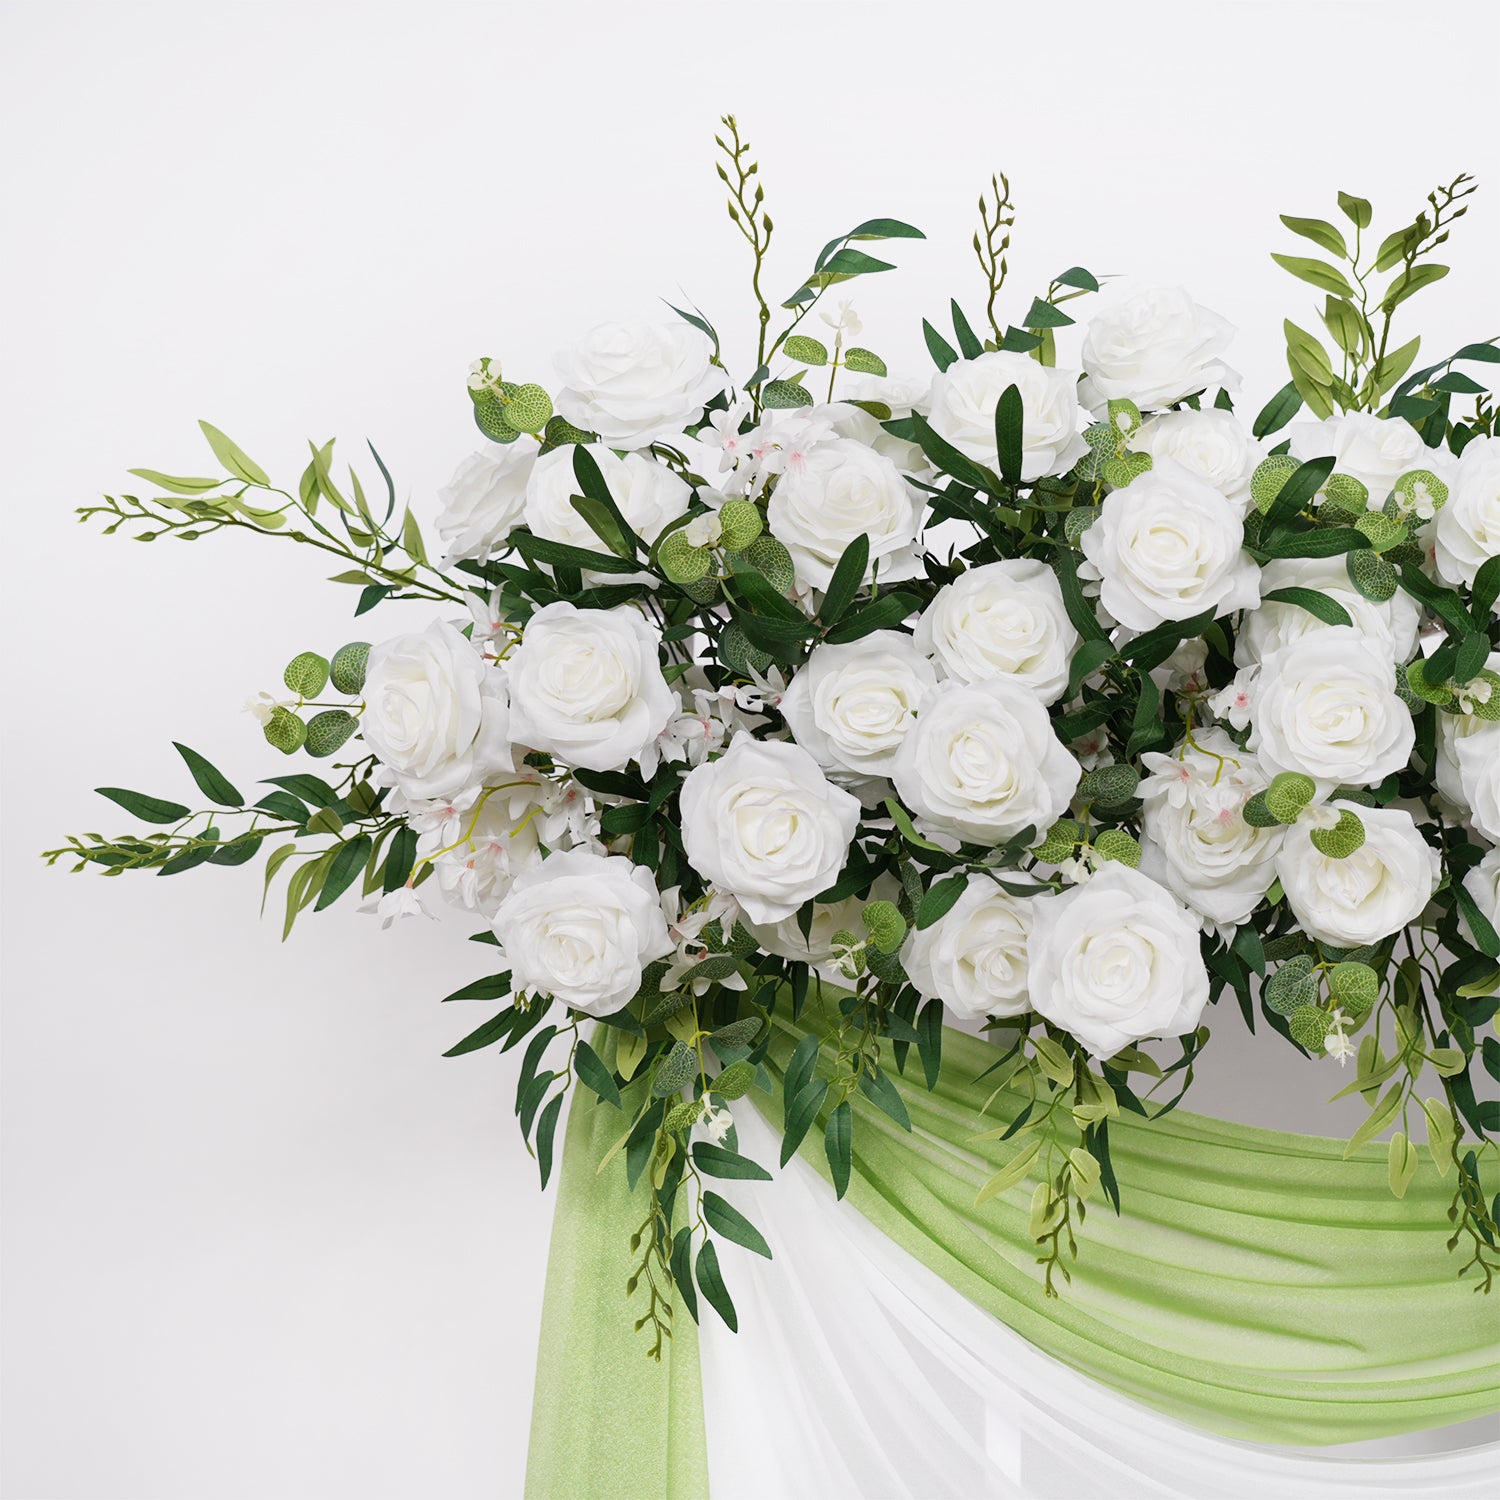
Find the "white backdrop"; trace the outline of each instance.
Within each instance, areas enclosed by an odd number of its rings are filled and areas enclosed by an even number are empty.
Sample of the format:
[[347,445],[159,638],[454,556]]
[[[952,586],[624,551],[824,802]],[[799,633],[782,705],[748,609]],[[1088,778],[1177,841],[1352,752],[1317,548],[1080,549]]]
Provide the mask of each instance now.
[[[509,1058],[438,1056],[486,1012],[434,1002],[483,967],[461,924],[408,923],[387,935],[348,908],[304,920],[288,945],[255,916],[259,870],[201,870],[169,884],[45,873],[35,855],[68,831],[123,824],[89,788],[114,783],[174,797],[190,788],[169,741],[191,743],[245,784],[284,768],[238,707],[294,654],[368,632],[315,554],[233,538],[146,547],[73,525],[70,509],[124,483],[127,466],[200,472],[199,416],[221,425],[277,476],[296,476],[309,438],[373,439],[421,510],[475,439],[462,374],[477,354],[499,354],[518,379],[550,380],[550,349],[604,317],[652,314],[657,295],[695,300],[745,349],[745,266],[710,164],[716,115],[733,107],[758,150],[777,231],[771,289],[791,292],[824,239],[878,213],[918,222],[930,240],[895,247],[903,271],[859,285],[866,339],[896,364],[923,369],[918,318],[979,292],[968,244],[975,196],[996,167],[1009,171],[1017,202],[1012,315],[1066,265],[1182,281],[1244,330],[1234,353],[1253,408],[1281,383],[1280,318],[1310,319],[1312,299],[1266,258],[1296,247],[1275,213],[1331,216],[1336,187],[1367,195],[1390,228],[1439,180],[1476,169],[1493,129],[1495,7],[1422,3],[947,7],[936,5],[7,4],[3,34],[5,531],[5,1495],[12,1500],[358,1500],[519,1495],[549,1214],[511,1120]],[[1231,1014],[1201,1074],[1228,1114],[1317,1130],[1349,1121],[1320,1104],[1337,1081],[1245,1037]],[[1496,330],[1497,205],[1491,182],[1454,240],[1451,277],[1416,303],[1435,357]]]

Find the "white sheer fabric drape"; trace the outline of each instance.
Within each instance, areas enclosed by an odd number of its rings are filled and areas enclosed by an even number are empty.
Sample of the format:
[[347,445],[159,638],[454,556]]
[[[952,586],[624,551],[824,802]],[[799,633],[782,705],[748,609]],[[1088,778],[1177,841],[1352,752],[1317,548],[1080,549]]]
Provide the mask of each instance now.
[[[1121,1500],[1308,1500],[1391,1495],[1491,1500],[1500,1490],[1500,1443],[1446,1453],[1394,1456],[1402,1440],[1322,1450],[1263,1447],[1212,1436],[1122,1397],[1046,1356],[965,1298],[834,1196],[817,1172],[797,1158],[773,1183],[719,1184],[764,1232],[777,1257],[774,1264],[721,1242],[728,1284],[740,1315],[737,1335],[705,1309],[701,1343],[712,1500],[1066,1500],[1097,1496]],[[774,1160],[780,1139],[747,1103],[735,1109],[742,1149],[760,1161]]]

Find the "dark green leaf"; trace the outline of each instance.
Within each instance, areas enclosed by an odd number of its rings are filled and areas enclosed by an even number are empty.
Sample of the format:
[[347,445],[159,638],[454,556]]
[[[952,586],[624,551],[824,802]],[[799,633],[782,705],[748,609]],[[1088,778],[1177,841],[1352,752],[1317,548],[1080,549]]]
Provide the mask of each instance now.
[[916,926],[918,930],[925,930],[942,918],[956,903],[967,887],[968,875],[963,871],[959,871],[938,881],[929,888],[923,896],[916,913]]
[[952,320],[960,351],[965,359],[976,359],[984,352],[982,342],[974,332],[962,310],[956,300],[951,299],[950,303]]
[[732,1331],[737,1331],[737,1317],[732,1300],[722,1278],[715,1246],[711,1240],[706,1240],[699,1251],[696,1264],[696,1273],[698,1285],[706,1299]]
[[773,1259],[771,1249],[759,1230],[741,1213],[714,1191],[706,1190],[702,1196],[702,1206],[709,1226],[723,1236],[768,1259]]
[[546,1187],[551,1174],[555,1132],[562,1104],[566,1096],[564,1092],[559,1092],[550,1099],[542,1110],[537,1124],[536,1137],[536,1149],[542,1189]]
[[926,1003],[917,1019],[918,1045],[928,1089],[935,1089],[940,1074],[943,1027],[943,1007],[941,1001],[934,999]]
[[[444,997],[443,1002],[501,998],[511,993],[511,973],[507,971],[500,974],[485,976],[466,985]],[[492,937],[494,934],[480,934],[479,937]]]
[[1008,484],[1014,485],[1020,482],[1022,474],[1024,415],[1023,399],[1017,385],[1011,384],[1001,395],[996,407],[995,422],[998,462],[1002,479]]
[[800,1145],[823,1103],[828,1091],[827,1081],[812,1077],[797,1093],[787,1113],[779,1163],[784,1167]]
[[691,1252],[692,1226],[685,1226],[676,1233],[670,1258],[670,1264],[673,1280],[692,1319],[698,1323],[698,1310],[696,1292],[692,1277],[690,1256]]
[[403,825],[393,837],[386,859],[383,878],[383,890],[388,893],[396,890],[406,884],[414,866],[417,844],[417,835],[408,825]]
[[585,569],[600,573],[619,574],[640,572],[640,563],[612,554],[601,553],[535,536],[528,532],[519,531],[512,534],[511,539],[519,552],[529,561],[539,562],[554,567]]
[[847,615],[835,626],[828,630],[825,638],[830,643],[845,643],[860,639],[874,631],[898,626],[919,607],[920,601],[911,594],[898,592],[884,595],[873,602]]
[[1285,427],[1303,406],[1303,400],[1294,383],[1288,383],[1265,405],[1255,419],[1252,429],[1255,438],[1263,438]]
[[617,1108],[621,1108],[621,1096],[610,1071],[586,1041],[580,1039],[577,1043],[573,1056],[574,1069],[579,1080],[602,1099]]
[[842,554],[830,580],[820,613],[820,618],[825,625],[835,625],[852,603],[864,581],[869,569],[869,539],[867,534],[861,532],[848,545]]
[[1335,461],[1334,457],[1324,457],[1303,462],[1287,479],[1281,487],[1265,517],[1265,525],[1267,529],[1283,524],[1299,513],[1308,505],[1334,469]]
[[1031,308],[1023,322],[1023,326],[1032,330],[1046,328],[1054,328],[1070,325],[1075,321],[1059,308],[1040,298],[1034,298]]
[[846,1098],[832,1111],[825,1128],[825,1149],[837,1198],[842,1199],[848,1187],[852,1166],[852,1135],[853,1129],[852,1110]]
[[508,1007],[463,1038],[460,1042],[442,1055],[446,1057],[453,1057],[489,1046],[504,1037],[515,1023],[520,1013],[513,1007]]
[[871,1102],[904,1130],[911,1131],[911,1124],[909,1113],[900,1093],[883,1071],[867,1069],[859,1074],[859,1088]]
[[322,911],[345,892],[364,869],[372,844],[370,835],[359,834],[338,847],[313,910]]
[[922,323],[924,338],[929,352],[940,371],[945,371],[960,358],[958,354],[925,318]]
[[157,824],[167,824],[179,822],[189,815],[189,808],[183,805],[120,788],[102,787],[94,789],[97,793],[115,802],[136,817],[146,822]]
[[696,1142],[692,1148],[692,1158],[699,1171],[708,1176],[723,1179],[771,1180],[771,1174],[756,1162],[735,1152],[709,1142]]
[[174,742],[174,746],[185,761],[196,783],[205,796],[218,805],[234,808],[243,808],[245,799],[230,782],[202,755],[180,743]]
[[1282,602],[1298,605],[1325,623],[1331,625],[1349,625],[1353,623],[1346,609],[1334,599],[1321,592],[1303,587],[1289,586],[1263,594],[1261,603]]

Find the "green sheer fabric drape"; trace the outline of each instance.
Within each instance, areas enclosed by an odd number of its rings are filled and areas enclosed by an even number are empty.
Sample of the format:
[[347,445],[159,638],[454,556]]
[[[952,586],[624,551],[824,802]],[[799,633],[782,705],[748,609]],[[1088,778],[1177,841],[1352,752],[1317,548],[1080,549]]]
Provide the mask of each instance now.
[[[641,1084],[626,1091],[623,1114],[581,1090],[571,1102],[563,1148],[546,1283],[526,1478],[526,1500],[702,1500],[709,1492],[697,1329],[678,1301],[673,1334],[658,1364],[647,1358],[648,1336],[633,1329],[646,1304],[643,1290],[627,1301],[626,1283],[639,1262],[628,1243],[646,1216],[645,1196],[629,1192],[622,1155],[599,1173],[598,1165],[639,1107]],[[613,1063],[613,1032],[597,1042],[606,1059]]]
[[[1152,1123],[1125,1116],[1110,1124],[1111,1150],[1124,1201],[1120,1218],[1100,1199],[1091,1204],[1071,1282],[1059,1299],[1046,1298],[1028,1234],[1030,1182],[974,1208],[975,1193],[1015,1149],[1010,1143],[970,1141],[979,1130],[1013,1119],[1022,1096],[1006,1092],[979,1118],[992,1083],[976,1079],[998,1056],[990,1042],[946,1029],[942,1077],[933,1093],[911,1076],[899,1084],[915,1128],[909,1135],[856,1093],[853,1171],[844,1212],[857,1210],[971,1301],[1071,1367],[1153,1407],[1209,1430],[1256,1442],[1324,1445],[1399,1434],[1479,1417],[1500,1405],[1500,1294],[1477,1296],[1443,1246],[1450,1187],[1426,1161],[1401,1201],[1389,1193],[1384,1147],[1370,1146],[1346,1162],[1341,1141],[1256,1129],[1178,1111]],[[627,1242],[645,1213],[626,1191],[622,1162],[595,1170],[625,1122],[586,1096],[570,1111],[547,1282],[527,1485],[528,1500],[707,1496],[708,1482],[696,1332],[682,1314],[668,1358],[653,1366],[632,1326],[640,1310],[623,1295],[632,1264]],[[795,1042],[819,1024],[812,1005],[797,1024],[778,1014],[767,1064],[777,1090],[748,1098],[780,1125],[780,1077]],[[803,1154],[826,1175],[816,1126]]]

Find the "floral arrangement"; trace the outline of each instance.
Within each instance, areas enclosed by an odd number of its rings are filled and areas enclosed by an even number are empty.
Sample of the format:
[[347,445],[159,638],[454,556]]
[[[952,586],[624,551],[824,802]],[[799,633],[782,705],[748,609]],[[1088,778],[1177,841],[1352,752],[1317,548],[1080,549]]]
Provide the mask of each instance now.
[[388,598],[431,602],[427,628],[293,659],[281,694],[250,704],[272,748],[333,766],[278,774],[253,804],[202,755],[177,745],[208,810],[119,788],[99,790],[152,831],[79,836],[47,854],[112,874],[240,864],[267,850],[265,888],[284,878],[285,926],[355,890],[388,926],[436,896],[476,917],[476,978],[448,999],[500,1007],[450,1050],[521,1049],[515,1113],[547,1181],[563,1099],[579,1087],[622,1114],[613,1156],[642,1200],[637,1276],[658,1355],[678,1298],[695,1319],[700,1295],[733,1325],[716,1238],[770,1254],[762,1235],[709,1181],[770,1175],[739,1151],[732,1114],[751,1090],[767,1090],[772,1016],[821,1006],[829,1036],[805,1036],[784,1066],[783,1165],[817,1124],[836,1192],[850,1181],[856,1094],[910,1128],[893,1072],[937,1082],[945,1017],[982,1024],[995,1042],[994,1084],[1030,1100],[1002,1132],[1016,1151],[981,1198],[1036,1177],[1030,1226],[1049,1293],[1067,1272],[1090,1197],[1120,1206],[1109,1128],[1122,1111],[1152,1118],[1184,1097],[1215,1005],[1342,1067],[1371,1108],[1350,1149],[1389,1131],[1390,1189],[1400,1196],[1420,1166],[1414,1126],[1454,1190],[1447,1231],[1486,1291],[1496,1268],[1496,1210],[1479,1185],[1500,1107],[1475,1095],[1476,1068],[1500,1079],[1500,1042],[1483,1032],[1500,1006],[1500,440],[1483,372],[1500,358],[1493,340],[1416,369],[1419,339],[1392,336],[1410,298],[1446,274],[1434,259],[1474,188],[1465,176],[1433,193],[1418,216],[1376,241],[1369,202],[1339,193],[1341,222],[1283,217],[1321,256],[1274,259],[1323,298],[1313,326],[1284,325],[1291,380],[1247,422],[1236,408],[1228,324],[1179,289],[1105,299],[1082,329],[1078,371],[1058,365],[1058,335],[1100,281],[1075,266],[1001,320],[1014,208],[1003,176],[979,200],[983,315],[923,324],[934,373],[894,377],[835,288],[893,268],[865,246],[922,236],[902,221],[875,218],[830,241],[785,302],[765,297],[773,228],[750,150],[727,117],[718,170],[753,263],[755,358],[737,377],[707,317],[594,329],[561,357],[550,389],[481,358],[467,376],[474,418],[486,440],[440,495],[438,559],[373,448],[377,485],[337,474],[330,442],[286,490],[218,429],[203,424],[220,472],[203,479],[132,470],[150,489],[83,510],[144,541],[236,530],[287,538],[337,556],[362,616]]

